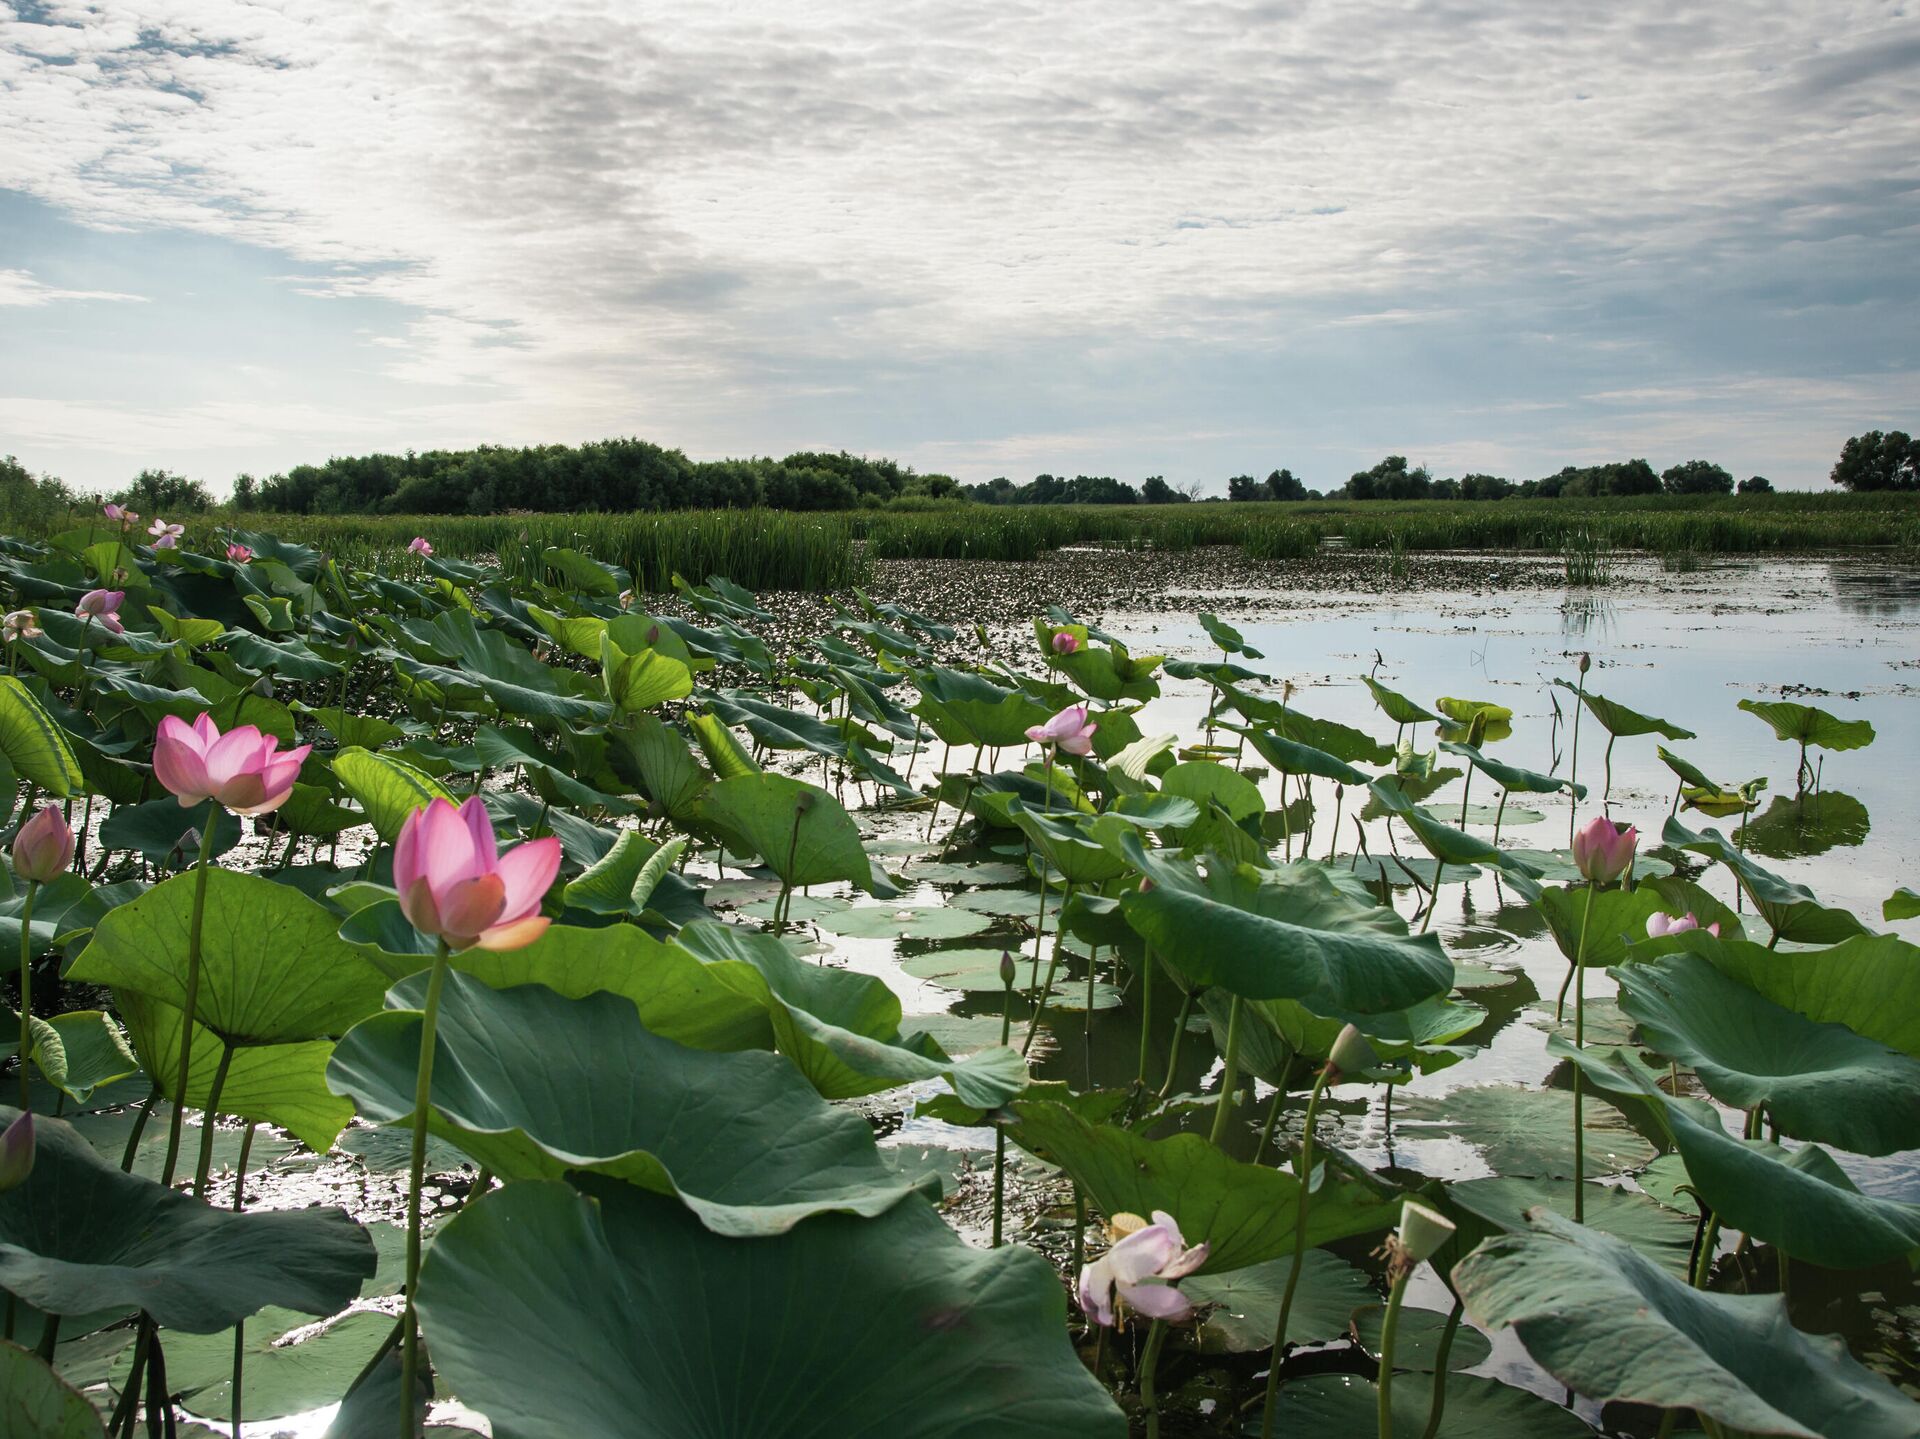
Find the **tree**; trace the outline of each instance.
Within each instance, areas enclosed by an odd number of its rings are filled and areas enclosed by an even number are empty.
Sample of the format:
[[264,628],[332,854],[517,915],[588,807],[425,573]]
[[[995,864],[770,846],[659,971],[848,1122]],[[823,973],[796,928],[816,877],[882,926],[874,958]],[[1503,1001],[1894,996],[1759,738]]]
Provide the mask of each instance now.
[[258,505],[257,483],[254,477],[249,473],[242,472],[236,477],[233,494],[232,505],[235,510],[245,512],[253,509]]
[[153,515],[169,512],[203,513],[212,507],[213,499],[202,483],[163,469],[147,469],[140,472],[131,483],[115,497],[121,502],[132,505],[143,513]]
[[1431,477],[1425,466],[1409,469],[1405,456],[1390,455],[1370,470],[1353,474],[1347,484],[1346,493],[1349,498],[1360,500],[1399,500],[1425,498],[1431,495]]
[[1755,475],[1739,482],[1737,489],[1740,494],[1753,494],[1772,493],[1774,488],[1770,481],[1764,476]]
[[1728,494],[1733,492],[1734,484],[1733,476],[1721,466],[1708,461],[1696,459],[1669,467],[1661,476],[1662,485],[1666,493],[1679,495],[1696,494]]
[[1459,491],[1461,498],[1469,500],[1499,500],[1512,493],[1515,487],[1511,482],[1501,477],[1475,472],[1462,477],[1459,481]]
[[1142,502],[1152,505],[1175,503],[1184,498],[1175,491],[1162,476],[1154,475],[1146,478],[1139,487]]
[[1289,469],[1281,468],[1271,472],[1266,481],[1267,498],[1279,501],[1299,501],[1307,498],[1306,486]]
[[1920,443],[1901,431],[1871,431],[1848,439],[1830,475],[1831,481],[1850,491],[1920,490]]
[[1232,501],[1250,501],[1267,498],[1266,487],[1252,475],[1243,474],[1230,478],[1228,482],[1228,498]]

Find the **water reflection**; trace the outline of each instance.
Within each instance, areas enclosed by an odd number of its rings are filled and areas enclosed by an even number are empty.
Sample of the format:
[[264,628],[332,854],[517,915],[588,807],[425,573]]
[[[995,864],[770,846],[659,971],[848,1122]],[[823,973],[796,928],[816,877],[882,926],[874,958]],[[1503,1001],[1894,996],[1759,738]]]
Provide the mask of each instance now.
[[1838,790],[1826,790],[1791,796],[1777,795],[1764,813],[1750,820],[1745,827],[1745,846],[1757,854],[1776,859],[1817,856],[1833,849],[1861,845],[1871,829],[1867,809],[1859,799]]
[[1853,560],[1833,560],[1828,565],[1828,575],[1836,601],[1843,610],[1858,616],[1881,618],[1911,617],[1920,613],[1920,566]]
[[1614,633],[1616,617],[1614,603],[1606,596],[1586,591],[1569,591],[1560,605],[1561,627],[1563,635],[1570,639],[1595,640],[1609,637]]

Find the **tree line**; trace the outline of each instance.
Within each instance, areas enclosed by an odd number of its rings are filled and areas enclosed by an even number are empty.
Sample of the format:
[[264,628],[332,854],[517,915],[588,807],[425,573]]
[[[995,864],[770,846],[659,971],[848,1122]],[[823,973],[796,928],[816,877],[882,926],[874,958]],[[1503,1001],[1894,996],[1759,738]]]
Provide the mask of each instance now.
[[[1156,474],[1136,484],[1110,476],[1041,474],[1023,484],[1004,477],[966,486],[941,473],[922,473],[889,459],[810,451],[784,457],[694,461],[681,452],[633,437],[579,444],[343,456],[258,479],[246,473],[236,479],[231,504],[237,509],[303,514],[495,514],[513,511],[621,512],[719,508],[767,508],[804,511],[972,502],[996,505],[1181,504],[1200,499],[1198,483],[1175,484]],[[1566,469],[1524,482],[1480,472],[1440,479],[1400,455],[1391,455],[1326,492],[1310,488],[1288,468],[1228,479],[1228,501],[1374,500],[1617,497],[1770,492],[1773,485],[1762,475],[1739,480],[1715,462],[1693,459],[1657,472],[1645,458]],[[32,474],[11,455],[0,459],[0,526],[35,529],[76,506],[111,498],[147,515],[202,513],[219,502],[202,482],[161,469],[146,469],[108,497],[78,493],[54,476]],[[1898,430],[1849,437],[1829,475],[1832,483],[1849,491],[1920,491],[1920,441]]]

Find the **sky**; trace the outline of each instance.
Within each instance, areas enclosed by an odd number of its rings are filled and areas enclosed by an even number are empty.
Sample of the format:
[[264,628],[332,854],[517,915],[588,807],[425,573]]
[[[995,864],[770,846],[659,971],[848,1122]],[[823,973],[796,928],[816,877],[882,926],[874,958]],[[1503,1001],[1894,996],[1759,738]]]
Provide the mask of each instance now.
[[1533,1],[895,0],[519,0],[508,6],[449,0],[0,0],[0,450],[83,488],[107,489],[154,465],[227,489],[235,476],[372,450],[563,442],[634,433],[706,458],[822,448],[888,456],[965,480],[1080,472],[1201,484],[1285,466],[1321,489],[1393,452],[1447,475],[1481,470],[1518,479],[1635,455],[1664,466],[1703,457],[1785,487],[1819,488],[1849,434],[1920,425],[1920,13],[1881,0],[1626,0],[1581,8]]

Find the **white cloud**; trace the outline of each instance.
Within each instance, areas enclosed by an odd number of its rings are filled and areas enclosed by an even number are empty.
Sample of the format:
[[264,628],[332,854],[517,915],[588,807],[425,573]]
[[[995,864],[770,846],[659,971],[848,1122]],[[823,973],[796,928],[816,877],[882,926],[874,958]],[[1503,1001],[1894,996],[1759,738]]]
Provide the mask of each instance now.
[[[460,0],[314,5],[298,0],[53,0],[0,27],[0,181],[104,229],[184,228],[261,244],[329,272],[289,281],[303,292],[398,301],[419,317],[376,357],[401,384],[465,387],[467,412],[503,440],[641,430],[707,453],[799,442],[811,406],[819,439],[876,449],[894,393],[942,388],[968,422],[921,435],[925,455],[989,465],[1037,435],[1073,435],[1072,451],[1123,448],[1095,394],[1108,359],[1153,389],[1150,369],[1239,352],[1314,366],[1311,331],[1390,347],[1457,335],[1452,369],[1536,332],[1606,368],[1575,380],[1586,391],[1694,384],[1701,366],[1751,364],[1648,338],[1703,298],[1764,311],[1821,303],[1845,283],[1911,295],[1920,168],[1920,26],[1887,0],[1738,0],[1685,12],[1648,0],[1574,10],[1509,0],[1041,4],[1034,0],[850,0],[811,6],[574,0],[477,7]],[[1265,410],[1156,427],[1265,435],[1285,429]],[[995,380],[1014,370],[1054,413],[992,412]]]
[[65,289],[46,285],[24,269],[0,268],[0,307],[39,307],[67,301],[90,301],[143,303],[145,296],[107,291]]

